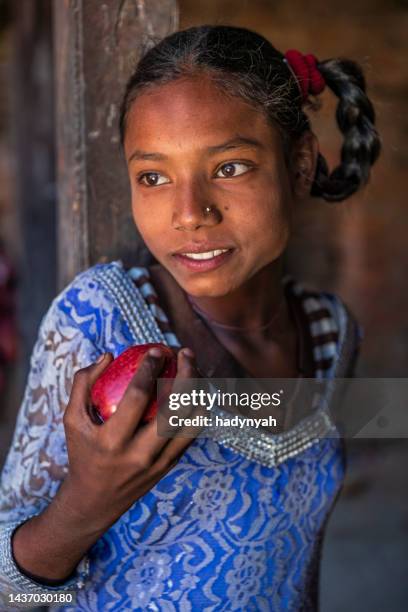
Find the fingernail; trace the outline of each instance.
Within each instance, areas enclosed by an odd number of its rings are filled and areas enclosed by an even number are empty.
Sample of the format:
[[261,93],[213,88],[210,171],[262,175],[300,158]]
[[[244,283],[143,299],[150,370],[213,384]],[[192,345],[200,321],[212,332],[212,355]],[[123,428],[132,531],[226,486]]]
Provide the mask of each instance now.
[[195,358],[194,357],[194,354],[192,350],[188,348],[186,348],[182,350],[183,357],[184,356],[185,356],[191,359]]
[[149,355],[157,358],[162,356],[162,351],[158,348],[153,348],[148,351],[148,353]]
[[103,354],[99,356],[96,361],[97,364],[101,363],[104,359],[105,358],[105,354]]

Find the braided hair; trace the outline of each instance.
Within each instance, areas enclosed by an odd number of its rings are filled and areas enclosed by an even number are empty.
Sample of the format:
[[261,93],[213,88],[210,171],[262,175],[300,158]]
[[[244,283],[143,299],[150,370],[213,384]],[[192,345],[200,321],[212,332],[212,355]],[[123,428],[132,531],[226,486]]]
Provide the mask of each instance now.
[[[296,77],[286,61],[284,55],[262,36],[245,28],[222,26],[203,25],[170,34],[145,52],[128,82],[121,106],[119,125],[122,145],[125,137],[127,117],[133,102],[142,91],[155,85],[168,83],[182,77],[194,76],[201,73],[209,75],[217,86],[227,94],[240,97],[265,113],[270,123],[278,129],[282,138],[286,161],[294,143],[305,131],[310,130],[310,121],[303,109],[307,106],[316,107],[316,103],[309,99],[305,100]],[[318,153],[316,172],[311,188],[311,195],[333,202],[347,199],[368,181],[371,167],[379,156],[381,146],[379,136],[375,127],[375,114],[373,106],[366,93],[366,86],[363,72],[357,63],[348,59],[336,58],[317,62],[316,66],[327,85],[338,99],[336,114],[337,124],[344,137],[340,164],[330,173],[326,160]]]

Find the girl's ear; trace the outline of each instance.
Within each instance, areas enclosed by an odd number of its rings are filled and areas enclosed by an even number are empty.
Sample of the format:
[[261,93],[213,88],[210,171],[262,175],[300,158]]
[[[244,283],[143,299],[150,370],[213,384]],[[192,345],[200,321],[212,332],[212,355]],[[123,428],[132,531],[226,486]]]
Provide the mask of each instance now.
[[294,195],[300,199],[307,197],[310,193],[313,182],[315,176],[317,160],[319,149],[317,138],[311,130],[306,130],[293,146],[290,159],[291,182]]

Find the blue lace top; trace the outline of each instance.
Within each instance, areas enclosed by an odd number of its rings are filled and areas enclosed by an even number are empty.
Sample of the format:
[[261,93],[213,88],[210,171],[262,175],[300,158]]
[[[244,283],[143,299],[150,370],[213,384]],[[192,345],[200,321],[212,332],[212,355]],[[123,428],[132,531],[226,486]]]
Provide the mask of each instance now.
[[[171,611],[295,611],[316,609],[319,559],[324,527],[344,478],[343,445],[325,408],[300,421],[292,430],[275,436],[255,434],[248,428],[239,438],[224,439],[196,438],[175,467],[130,509],[99,539],[80,563],[73,578],[57,588],[41,585],[22,573],[14,561],[11,548],[11,536],[16,527],[45,508],[53,498],[67,472],[67,455],[62,417],[69,398],[70,386],[75,371],[92,363],[102,352],[111,351],[115,357],[130,345],[154,341],[179,346],[156,299],[153,285],[136,281],[149,274],[145,268],[124,269],[120,261],[97,265],[80,274],[53,302],[43,320],[31,360],[31,368],[12,443],[0,480],[0,586],[2,593],[25,592],[47,593],[66,589],[77,591],[77,606],[53,606],[53,610],[100,612],[133,610]],[[317,378],[336,377],[349,314],[338,297],[327,293],[311,294],[295,283],[293,290],[302,295],[304,311],[309,314],[314,346]]]

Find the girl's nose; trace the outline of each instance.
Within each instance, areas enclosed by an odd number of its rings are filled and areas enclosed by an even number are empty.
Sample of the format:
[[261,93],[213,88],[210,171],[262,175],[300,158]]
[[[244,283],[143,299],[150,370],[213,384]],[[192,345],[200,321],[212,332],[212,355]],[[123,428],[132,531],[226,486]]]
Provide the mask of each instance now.
[[176,194],[172,219],[172,225],[175,229],[187,231],[195,230],[201,226],[210,226],[218,224],[221,219],[221,214],[217,206],[203,185],[196,183],[194,184],[184,185]]

